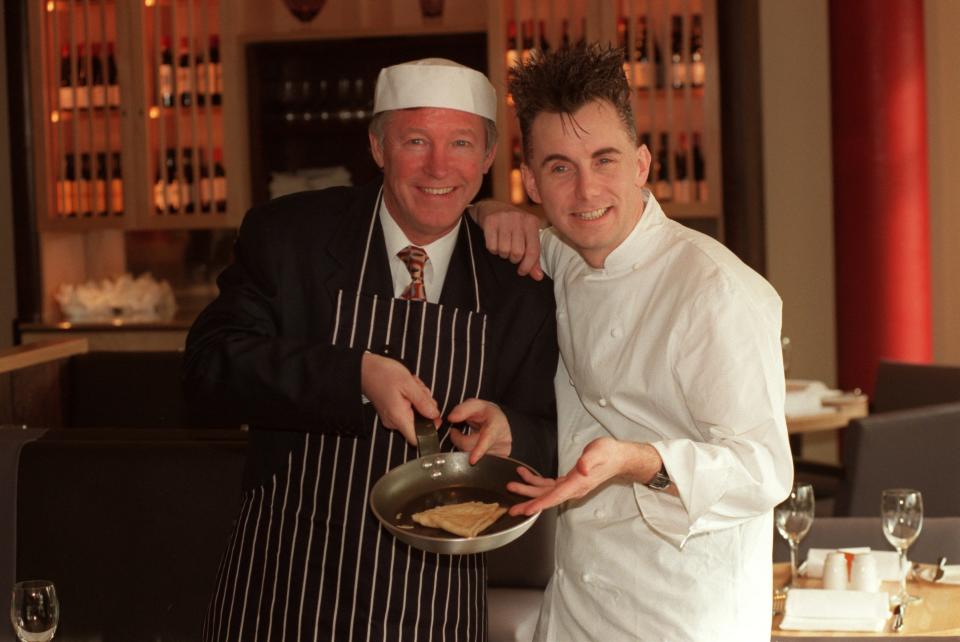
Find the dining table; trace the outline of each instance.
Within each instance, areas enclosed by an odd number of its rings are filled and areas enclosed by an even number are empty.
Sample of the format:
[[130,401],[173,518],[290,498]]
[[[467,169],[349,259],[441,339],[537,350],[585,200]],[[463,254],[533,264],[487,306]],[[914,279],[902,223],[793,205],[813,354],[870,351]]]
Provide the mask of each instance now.
[[[868,639],[881,639],[894,640],[909,636],[956,639],[960,638],[960,585],[932,582],[919,579],[910,579],[907,584],[908,594],[919,596],[921,600],[907,606],[903,620],[903,628],[898,632],[892,632],[892,613],[883,632],[844,632],[780,630],[779,625],[783,618],[783,613],[774,613],[771,636],[772,642],[808,638],[831,638],[851,640]],[[788,583],[790,576],[790,563],[775,563],[773,567],[773,584],[776,589],[781,589]],[[800,577],[798,581],[798,588],[823,588],[820,578]],[[894,596],[899,588],[898,582],[882,582],[881,589]]]

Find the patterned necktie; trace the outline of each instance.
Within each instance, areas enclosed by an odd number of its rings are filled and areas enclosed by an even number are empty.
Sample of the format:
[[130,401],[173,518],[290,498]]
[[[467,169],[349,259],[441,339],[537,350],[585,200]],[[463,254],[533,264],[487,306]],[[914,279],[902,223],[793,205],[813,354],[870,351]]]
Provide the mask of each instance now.
[[398,252],[397,256],[404,262],[411,276],[411,282],[404,290],[401,295],[401,299],[425,301],[426,297],[423,276],[425,263],[429,259],[424,249],[416,246],[410,245]]

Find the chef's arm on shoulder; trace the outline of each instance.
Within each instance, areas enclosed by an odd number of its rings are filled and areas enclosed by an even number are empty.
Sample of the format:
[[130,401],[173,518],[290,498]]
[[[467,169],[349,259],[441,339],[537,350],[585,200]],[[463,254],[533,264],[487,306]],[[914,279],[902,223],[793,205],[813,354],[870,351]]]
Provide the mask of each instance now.
[[512,205],[493,200],[481,200],[468,207],[468,214],[483,230],[487,250],[518,265],[517,273],[522,276],[529,275],[537,281],[542,280],[544,275],[540,259],[540,230],[547,225],[545,219]]
[[337,347],[321,342],[280,336],[282,307],[278,301],[279,285],[290,265],[283,240],[265,215],[254,209],[244,219],[235,245],[234,262],[218,278],[219,295],[198,317],[188,333],[182,376],[185,394],[190,402],[212,408],[228,421],[293,430],[315,430],[322,426],[337,434],[360,435],[367,431],[360,388],[362,349]]

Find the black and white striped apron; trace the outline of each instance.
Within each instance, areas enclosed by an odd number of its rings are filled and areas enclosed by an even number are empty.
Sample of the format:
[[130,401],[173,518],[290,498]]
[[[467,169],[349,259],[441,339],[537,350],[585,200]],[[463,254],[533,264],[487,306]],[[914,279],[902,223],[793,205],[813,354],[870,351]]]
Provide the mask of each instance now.
[[[371,436],[361,439],[305,432],[301,446],[288,453],[287,466],[266,484],[245,493],[237,523],[221,563],[215,595],[209,607],[203,638],[207,641],[463,642],[486,639],[486,569],[483,555],[450,556],[422,552],[398,541],[382,528],[368,507],[369,489],[383,474],[417,455],[397,431],[384,429],[374,415]],[[462,222],[460,234],[467,234],[476,305],[474,310],[361,294],[380,198],[371,218],[358,289],[353,293],[338,290],[336,323],[331,337],[334,345],[361,346],[379,353],[386,347],[429,386],[444,416],[463,399],[485,396],[488,384],[484,381],[486,316],[481,314],[473,244],[468,226]],[[441,449],[452,450],[446,425],[441,427]]]

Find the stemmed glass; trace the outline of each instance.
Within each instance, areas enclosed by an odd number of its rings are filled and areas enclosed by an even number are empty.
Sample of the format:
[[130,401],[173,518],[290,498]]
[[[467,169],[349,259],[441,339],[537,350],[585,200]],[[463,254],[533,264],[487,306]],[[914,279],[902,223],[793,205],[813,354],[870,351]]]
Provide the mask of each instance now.
[[10,613],[11,621],[18,637],[23,642],[48,642],[53,639],[59,621],[59,604],[53,583],[45,580],[34,580],[15,583],[13,588]]
[[892,599],[893,604],[906,604],[921,600],[916,596],[908,595],[906,590],[907,560],[906,555],[908,549],[921,532],[923,520],[923,506],[921,492],[909,489],[888,489],[882,491],[881,508],[883,531],[888,542],[899,552],[900,569],[900,586],[898,595]]
[[798,578],[798,567],[797,560],[799,544],[811,527],[814,517],[814,495],[812,486],[808,484],[800,484],[793,487],[788,498],[776,507],[774,514],[776,527],[781,536],[786,540],[790,548],[791,578],[788,588],[796,585]]

